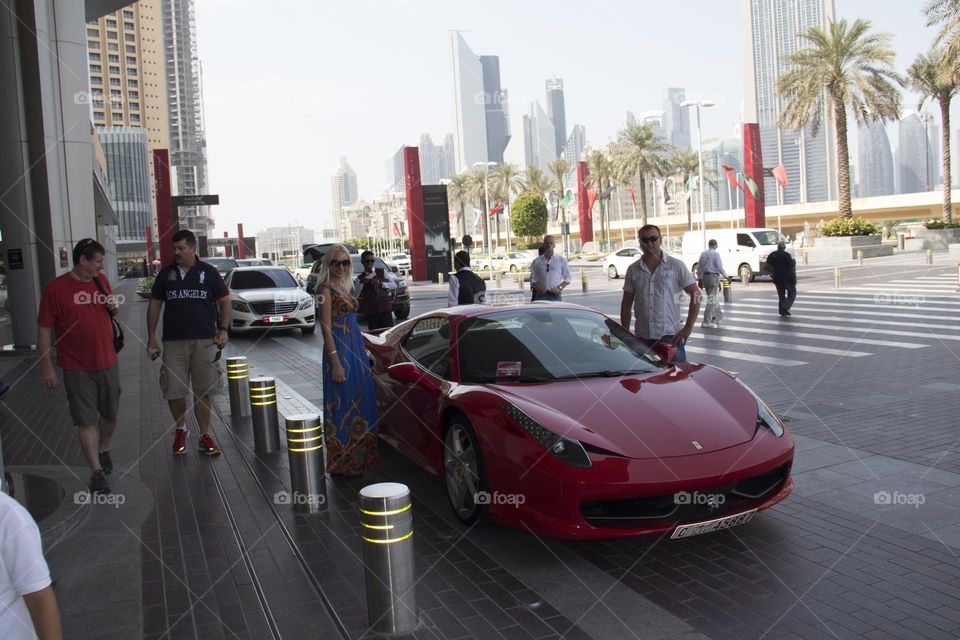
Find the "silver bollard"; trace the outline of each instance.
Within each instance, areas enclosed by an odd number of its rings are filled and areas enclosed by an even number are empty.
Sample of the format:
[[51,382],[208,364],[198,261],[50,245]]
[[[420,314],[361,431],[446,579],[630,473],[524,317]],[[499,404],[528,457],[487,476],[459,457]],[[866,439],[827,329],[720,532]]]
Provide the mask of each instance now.
[[524,280],[523,273],[521,272],[517,272],[518,289],[522,291],[524,288]]
[[362,531],[364,567],[369,627],[378,634],[397,635],[411,633],[419,623],[415,592],[415,565],[410,494],[407,485],[388,482],[366,486],[359,492]]
[[324,479],[325,469],[323,450],[323,427],[321,417],[317,414],[298,414],[285,417],[287,446],[290,471],[291,503],[295,513],[317,513],[325,503]]
[[926,262],[929,266],[933,264],[933,250],[929,248],[926,252]]
[[585,271],[583,267],[581,267],[580,272],[582,292],[584,294],[588,293],[588,280]]
[[255,450],[256,454],[268,454],[280,449],[278,416],[275,379],[271,377],[257,377],[249,380],[249,390]]
[[857,255],[858,263],[861,267],[863,264],[863,250],[857,250]]
[[234,356],[226,358],[226,365],[231,412],[231,416],[249,416],[251,412],[249,393],[249,366],[246,356]]
[[502,284],[502,273],[498,270],[497,270],[495,275],[496,281],[496,286],[498,289],[501,288]]
[[805,247],[803,250],[803,262],[804,266],[809,264],[808,259],[808,251]]
[[842,271],[839,267],[834,269],[835,283],[834,285],[836,289],[842,288]]
[[724,279],[722,283],[723,302],[728,302],[732,301],[732,292],[731,281],[728,279]]

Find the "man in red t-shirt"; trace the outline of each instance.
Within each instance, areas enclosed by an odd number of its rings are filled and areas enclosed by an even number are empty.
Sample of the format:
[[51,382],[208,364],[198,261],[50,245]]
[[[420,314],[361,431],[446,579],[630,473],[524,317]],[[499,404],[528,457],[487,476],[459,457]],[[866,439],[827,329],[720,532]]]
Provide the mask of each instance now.
[[[107,279],[99,274],[103,266],[105,250],[97,241],[88,238],[78,242],[73,251],[74,269],[58,277],[44,287],[38,315],[38,350],[41,360],[41,385],[53,389],[58,383],[50,352],[53,345],[52,333],[56,333],[57,364],[63,371],[64,383],[72,419],[77,428],[81,449],[92,471],[90,490],[97,493],[110,493],[110,488],[104,475],[112,471],[113,465],[109,452],[110,441],[116,427],[120,392],[119,372],[114,348],[111,318],[119,311]],[[102,287],[105,293],[101,293],[97,283]]]

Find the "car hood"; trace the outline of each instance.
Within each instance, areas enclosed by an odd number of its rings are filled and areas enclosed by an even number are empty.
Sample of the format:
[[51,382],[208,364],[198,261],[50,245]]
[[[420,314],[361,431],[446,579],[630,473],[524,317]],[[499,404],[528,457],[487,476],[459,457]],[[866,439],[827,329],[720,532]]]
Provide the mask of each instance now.
[[627,457],[638,459],[684,456],[720,450],[750,441],[756,435],[757,401],[727,373],[705,365],[687,365],[685,371],[677,367],[655,373],[617,378],[595,378],[539,384],[507,385],[492,385],[502,396],[552,431]]
[[275,301],[282,302],[299,302],[306,298],[312,297],[300,288],[264,288],[262,289],[236,290],[230,290],[230,295],[237,299],[249,302]]

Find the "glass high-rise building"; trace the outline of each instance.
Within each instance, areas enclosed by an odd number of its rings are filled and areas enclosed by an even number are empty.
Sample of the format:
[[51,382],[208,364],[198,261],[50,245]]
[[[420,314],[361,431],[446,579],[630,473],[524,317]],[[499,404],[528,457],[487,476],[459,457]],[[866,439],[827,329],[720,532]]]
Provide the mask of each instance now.
[[[834,17],[833,0],[741,0],[743,25],[744,121],[759,123],[764,167],[772,167],[782,162],[790,184],[784,189],[783,200],[785,204],[831,200],[837,197],[836,155],[832,121],[825,117],[816,136],[812,135],[809,127],[798,133],[776,126],[785,103],[776,91],[777,79],[788,70],[787,57],[806,44],[799,36],[813,26],[826,27],[827,20]],[[767,204],[777,204],[777,182],[768,176],[764,182]]]
[[556,157],[561,157],[565,149],[567,137],[566,130],[564,93],[563,80],[559,78],[546,79],[546,92],[547,114],[555,129],[556,151]]
[[491,55],[482,55],[479,59],[483,72],[483,100],[485,116],[485,128],[487,144],[487,161],[502,163],[505,149],[511,137],[508,116],[507,92],[501,88],[499,57]]
[[858,179],[857,197],[868,197],[890,195],[895,193],[894,165],[891,149],[884,122],[874,121],[858,126]]
[[344,209],[357,202],[359,198],[358,191],[357,175],[347,161],[347,157],[340,157],[338,165],[331,174],[331,209],[336,229],[342,229],[343,223]]
[[117,239],[118,252],[123,251],[125,243],[135,243],[136,253],[141,254],[144,243],[146,226],[152,225],[152,186],[150,172],[150,153],[147,130],[142,127],[97,127],[97,133],[104,153],[112,197],[119,222]]
[[902,194],[928,191],[929,150],[924,123],[916,112],[900,119],[898,130],[897,165],[897,192]]
[[663,105],[664,112],[662,124],[666,132],[666,142],[679,149],[685,149],[691,147],[690,116],[689,109],[680,106],[685,99],[685,90],[681,88],[666,88]]
[[453,76],[455,128],[454,132],[456,163],[458,172],[471,170],[475,162],[486,162],[488,158],[485,102],[488,98],[484,90],[484,73],[480,60],[469,47],[459,32],[451,32],[451,53]]

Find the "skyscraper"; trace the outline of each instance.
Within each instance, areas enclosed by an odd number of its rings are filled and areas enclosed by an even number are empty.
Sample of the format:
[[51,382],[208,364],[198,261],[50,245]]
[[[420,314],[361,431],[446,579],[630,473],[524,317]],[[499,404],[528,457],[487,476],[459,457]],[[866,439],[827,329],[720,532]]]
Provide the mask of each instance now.
[[142,127],[97,127],[97,132],[103,149],[113,198],[120,223],[116,239],[118,254],[125,251],[142,258],[145,247],[145,228],[152,223],[152,186],[150,171],[150,153],[147,130]]
[[927,191],[928,148],[924,125],[917,113],[911,113],[900,120],[898,129],[898,145],[896,157],[897,169],[897,193],[903,194]]
[[663,126],[666,133],[666,142],[679,149],[685,149],[691,147],[690,120],[689,109],[680,106],[685,99],[685,90],[681,88],[667,88],[664,95],[663,110],[664,108]]
[[488,148],[487,144],[485,100],[487,96],[484,90],[484,71],[479,59],[468,46],[459,32],[450,32],[453,77],[455,129],[454,134],[457,172],[471,169],[474,163],[487,161]]
[[[790,185],[784,189],[784,203],[811,202],[836,198],[836,153],[832,123],[828,120],[823,122],[817,136],[812,136],[809,127],[801,134],[777,127],[777,120],[784,107],[783,99],[776,92],[776,80],[788,70],[787,57],[806,44],[798,36],[813,26],[826,27],[827,20],[834,17],[833,0],[741,0],[743,25],[742,57],[744,72],[744,121],[759,123],[764,167],[771,167],[783,163]],[[770,205],[776,203],[776,180],[767,177],[764,185]]]
[[[425,133],[421,136],[420,143],[418,147],[419,151],[422,184],[439,184],[440,180],[447,178],[455,172],[453,168],[454,164],[452,136],[448,134],[445,138],[445,144],[441,146],[435,145],[429,135]],[[403,188],[402,178],[403,174],[401,158],[400,184],[402,192]]]
[[547,113],[549,118],[555,129],[556,151],[556,157],[561,157],[564,152],[567,138],[565,116],[565,106],[563,80],[559,78],[555,78],[546,80],[546,95]]
[[585,127],[576,123],[572,128],[564,148],[563,157],[571,163],[571,171],[575,171],[576,163],[580,161],[586,144]]
[[[386,173],[385,192],[404,191],[404,176],[403,153],[404,145],[401,145],[386,161]],[[428,182],[424,181],[425,185]]]
[[486,160],[502,164],[504,151],[511,137],[508,116],[509,109],[506,98],[507,94],[501,87],[500,76],[499,57],[492,55],[479,56],[483,74],[483,101],[485,116],[487,155]]
[[875,121],[859,126],[858,131],[858,164],[859,186],[857,193],[857,197],[868,197],[890,195],[894,194],[894,163],[885,124]]
[[[207,178],[206,142],[202,116],[201,70],[197,50],[194,0],[162,0],[163,12],[163,32],[166,45],[166,81],[171,144],[170,153],[171,169],[174,174],[174,195],[193,195],[207,193]],[[214,225],[208,206],[179,208],[180,226],[203,232]]]
[[524,162],[527,167],[534,166],[539,168],[545,172],[549,172],[549,163],[557,157],[556,150],[555,127],[539,102],[534,101],[530,105],[530,113],[523,116],[524,130]]
[[331,175],[331,206],[335,228],[340,229],[342,225],[343,210],[358,201],[358,191],[357,176],[345,157],[340,157],[338,164]]

